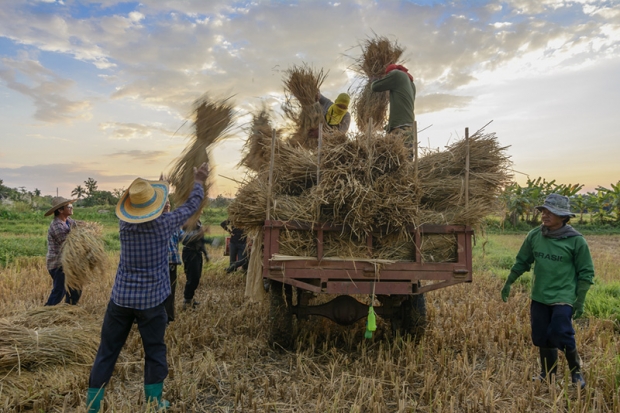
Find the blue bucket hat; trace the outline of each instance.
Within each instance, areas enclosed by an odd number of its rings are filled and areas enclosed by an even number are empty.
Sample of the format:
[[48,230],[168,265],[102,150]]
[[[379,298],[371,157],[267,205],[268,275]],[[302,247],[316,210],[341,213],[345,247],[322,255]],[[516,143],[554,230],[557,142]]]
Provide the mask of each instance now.
[[570,211],[570,203],[568,197],[553,193],[547,196],[545,200],[543,205],[539,206],[535,206],[537,210],[547,209],[552,213],[558,216],[563,217],[575,217],[575,214]]

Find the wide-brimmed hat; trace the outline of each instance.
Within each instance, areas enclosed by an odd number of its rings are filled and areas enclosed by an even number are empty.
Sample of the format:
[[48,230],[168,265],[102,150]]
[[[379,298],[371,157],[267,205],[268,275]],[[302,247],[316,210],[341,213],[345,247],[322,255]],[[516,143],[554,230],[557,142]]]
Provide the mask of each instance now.
[[575,217],[575,214],[570,211],[570,202],[568,197],[553,193],[547,196],[545,200],[543,205],[535,207],[540,211],[542,209],[547,209],[552,213],[558,216],[563,217]]
[[122,195],[116,207],[116,215],[120,220],[131,223],[141,223],[153,220],[160,216],[163,210],[166,201],[168,197],[169,185],[167,181],[149,181],[141,178],[137,178]]
[[44,215],[44,216],[48,216],[58,209],[59,209],[67,205],[76,201],[76,199],[67,199],[63,197],[54,197],[51,202],[52,206]]

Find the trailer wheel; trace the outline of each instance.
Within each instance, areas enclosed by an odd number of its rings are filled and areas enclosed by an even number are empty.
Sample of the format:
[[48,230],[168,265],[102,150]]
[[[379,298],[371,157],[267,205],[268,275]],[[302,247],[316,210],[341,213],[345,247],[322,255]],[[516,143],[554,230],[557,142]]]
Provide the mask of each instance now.
[[292,302],[292,287],[271,279],[269,291],[270,306],[269,311],[269,343],[275,348],[279,348],[290,349],[293,343]]
[[427,323],[427,316],[425,298],[423,294],[408,296],[401,304],[401,312],[400,323],[400,327],[399,329],[404,338],[408,333],[413,338],[415,342],[418,342],[424,334]]

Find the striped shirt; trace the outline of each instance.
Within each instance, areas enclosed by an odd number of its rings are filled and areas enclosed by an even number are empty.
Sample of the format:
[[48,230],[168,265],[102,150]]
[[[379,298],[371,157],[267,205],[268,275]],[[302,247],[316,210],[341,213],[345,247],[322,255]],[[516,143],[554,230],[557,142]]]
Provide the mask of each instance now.
[[61,249],[64,242],[71,229],[76,223],[72,218],[68,217],[64,223],[60,218],[55,217],[48,230],[47,243],[48,241],[48,249],[46,257],[46,265],[48,270],[52,270],[61,267]]
[[112,301],[119,306],[141,310],[152,308],[163,302],[171,293],[169,274],[169,248],[171,237],[180,227],[198,208],[204,196],[202,185],[195,183],[189,198],[184,204],[172,212],[164,213],[154,220],[138,224],[119,221],[121,249],[120,260],[111,296]]

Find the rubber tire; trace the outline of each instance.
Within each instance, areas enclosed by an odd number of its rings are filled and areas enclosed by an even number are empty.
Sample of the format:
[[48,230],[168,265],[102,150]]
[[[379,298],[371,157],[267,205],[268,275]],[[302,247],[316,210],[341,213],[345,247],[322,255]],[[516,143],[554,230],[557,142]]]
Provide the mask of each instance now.
[[269,291],[269,343],[273,348],[290,349],[293,343],[293,315],[291,310],[292,302],[292,287],[277,281],[271,280]]
[[417,343],[424,334],[427,324],[427,318],[426,303],[424,294],[419,294],[410,296],[402,302],[401,307],[402,312],[401,327],[401,333],[404,337],[409,334]]

